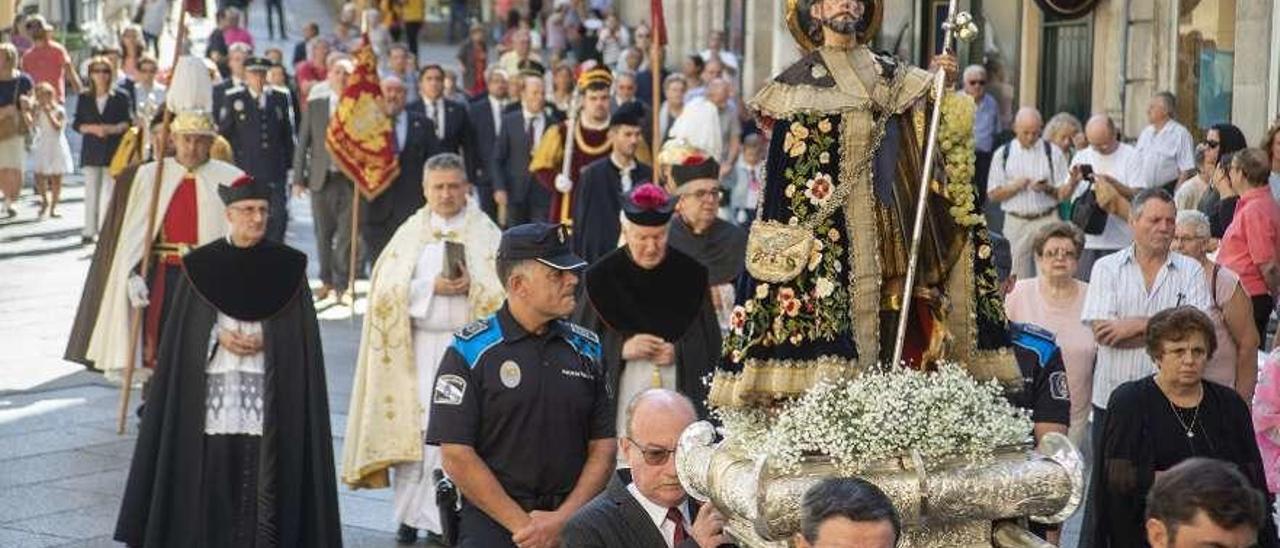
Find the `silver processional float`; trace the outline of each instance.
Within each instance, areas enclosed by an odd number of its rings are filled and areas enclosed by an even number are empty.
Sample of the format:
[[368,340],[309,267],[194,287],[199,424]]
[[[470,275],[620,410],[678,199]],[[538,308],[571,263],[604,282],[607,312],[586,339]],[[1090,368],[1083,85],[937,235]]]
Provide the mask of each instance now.
[[[744,452],[740,444],[731,443],[735,433],[729,428],[718,430],[708,421],[692,424],[680,437],[675,457],[679,478],[689,495],[700,501],[713,503],[726,517],[726,533],[742,546],[768,548],[791,546],[791,537],[800,529],[801,499],[809,488],[826,478],[858,476],[880,487],[895,504],[904,525],[903,547],[1049,547],[1049,543],[1027,531],[1027,520],[1047,524],[1061,523],[1079,508],[1084,488],[1082,456],[1065,435],[1048,433],[1035,448],[1030,442],[997,448],[982,458],[926,458],[916,451],[870,463],[852,472],[823,455],[806,455],[790,466],[776,466],[766,454]],[[892,363],[900,363],[906,336],[910,292],[915,283],[928,192],[936,160],[943,98],[947,91],[945,70],[933,73],[932,96],[934,106],[928,128],[923,173],[920,180],[907,274]],[[943,24],[943,51],[950,51],[954,40],[971,41],[979,32],[971,14],[957,10],[957,0],[950,0],[947,18]]]

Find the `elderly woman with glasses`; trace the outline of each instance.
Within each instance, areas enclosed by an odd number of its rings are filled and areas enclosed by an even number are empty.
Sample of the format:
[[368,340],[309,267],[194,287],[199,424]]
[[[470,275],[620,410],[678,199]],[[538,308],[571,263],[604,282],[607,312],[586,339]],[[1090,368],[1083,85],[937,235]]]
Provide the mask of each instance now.
[[[1212,320],[1193,306],[1179,306],[1156,313],[1149,321],[1145,335],[1145,350],[1156,365],[1156,374],[1120,385],[1111,395],[1093,467],[1090,497],[1096,505],[1092,517],[1092,533],[1081,540],[1091,546],[1132,547],[1145,546],[1147,495],[1158,476],[1188,458],[1201,457],[1223,460],[1235,466],[1259,492],[1267,492],[1262,461],[1251,423],[1249,407],[1236,391],[1203,379],[1206,364],[1218,350]],[[1255,547],[1279,547],[1274,520],[1265,520]],[[1273,499],[1268,495],[1268,508]]]
[[1068,435],[1077,445],[1081,445],[1088,427],[1094,366],[1097,344],[1091,330],[1080,319],[1088,284],[1074,278],[1084,243],[1083,233],[1071,223],[1058,222],[1044,227],[1034,237],[1032,247],[1035,257],[1037,277],[1019,280],[1005,299],[1006,314],[1012,322],[1033,324],[1052,332],[1063,354],[1071,403],[1071,417]]
[[1253,321],[1252,304],[1238,276],[1229,269],[1213,262],[1207,255],[1214,249],[1208,217],[1197,210],[1183,210],[1178,213],[1171,249],[1199,261],[1204,269],[1209,285],[1211,307],[1207,312],[1214,325],[1217,350],[1206,366],[1203,376],[1208,380],[1234,389],[1247,401],[1251,401],[1257,376],[1257,352],[1260,336]]

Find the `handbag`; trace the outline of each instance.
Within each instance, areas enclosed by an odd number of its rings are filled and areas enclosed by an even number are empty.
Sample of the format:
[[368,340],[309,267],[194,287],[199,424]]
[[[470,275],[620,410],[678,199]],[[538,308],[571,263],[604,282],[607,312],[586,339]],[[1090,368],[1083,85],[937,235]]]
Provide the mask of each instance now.
[[1090,180],[1084,192],[1072,200],[1071,215],[1071,221],[1087,235],[1097,235],[1102,234],[1106,227],[1108,214],[1097,201],[1097,197]]
[[[746,269],[752,277],[759,281],[770,283],[788,282],[798,276],[806,267],[817,241],[816,227],[843,205],[852,188],[870,169],[874,151],[878,150],[887,128],[889,113],[878,110],[873,117],[874,130],[870,139],[866,157],[855,163],[855,173],[847,180],[836,184],[832,193],[819,209],[802,222],[791,224],[775,220],[758,219],[751,224],[748,233],[745,262]],[[896,95],[901,86],[903,71],[896,71],[890,87],[892,97]],[[765,212],[763,189],[756,211]],[[763,167],[759,176],[767,188],[768,175]]]

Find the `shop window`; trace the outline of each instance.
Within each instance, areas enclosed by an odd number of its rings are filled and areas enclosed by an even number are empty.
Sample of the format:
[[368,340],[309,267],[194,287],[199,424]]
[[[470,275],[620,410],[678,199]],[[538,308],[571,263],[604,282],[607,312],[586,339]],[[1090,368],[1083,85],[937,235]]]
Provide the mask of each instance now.
[[1236,8],[1236,0],[1179,0],[1177,73],[1177,119],[1199,136],[1199,130],[1214,124],[1231,120]]

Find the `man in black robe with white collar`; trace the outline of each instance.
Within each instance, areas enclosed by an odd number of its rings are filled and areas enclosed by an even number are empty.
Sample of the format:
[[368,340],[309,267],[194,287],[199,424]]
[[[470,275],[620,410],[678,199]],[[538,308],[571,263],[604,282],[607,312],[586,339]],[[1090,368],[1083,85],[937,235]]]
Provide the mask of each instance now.
[[633,101],[621,106],[610,115],[608,135],[611,146],[610,154],[589,164],[582,170],[579,182],[574,189],[573,210],[573,250],[590,264],[618,247],[621,223],[620,215],[625,197],[634,188],[651,178],[651,168],[637,161],[636,151],[641,142],[645,112],[641,103]]
[[218,191],[227,207],[230,234],[185,255],[164,333],[114,537],[131,547],[201,546],[206,548],[269,546],[341,547],[341,536],[323,359],[318,326],[306,281],[306,255],[287,246],[264,239],[271,189],[248,178]]
[[671,176],[677,186],[675,193],[678,198],[670,232],[669,245],[695,258],[707,268],[712,299],[721,327],[726,330],[734,301],[734,284],[745,268],[747,233],[742,228],[719,218],[720,200],[724,192],[719,180],[719,163],[713,158],[707,157],[700,162],[688,161],[671,166]]
[[[646,183],[629,192],[622,206],[626,217],[622,227],[623,246],[603,256],[585,272],[586,299],[581,299],[574,321],[599,334],[602,346],[602,359],[616,401],[626,402],[643,390],[658,387],[674,389],[689,397],[695,404],[699,417],[705,417],[707,388],[703,378],[711,372],[719,358],[722,340],[708,291],[707,269],[695,259],[669,246],[666,238],[675,201],[657,185]],[[619,405],[617,423],[625,430],[625,408]]]

